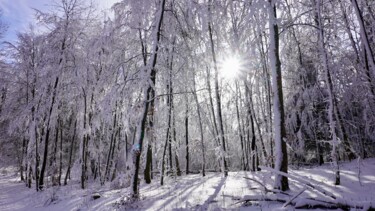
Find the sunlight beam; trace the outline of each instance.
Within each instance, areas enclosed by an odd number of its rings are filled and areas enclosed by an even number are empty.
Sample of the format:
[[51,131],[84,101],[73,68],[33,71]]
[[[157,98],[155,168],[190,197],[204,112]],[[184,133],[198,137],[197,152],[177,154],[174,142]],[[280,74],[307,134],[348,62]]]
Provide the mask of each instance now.
[[222,63],[222,64],[220,68],[220,73],[219,73],[222,78],[230,80],[235,78],[239,75],[241,66],[241,64],[240,60],[236,57],[227,57]]

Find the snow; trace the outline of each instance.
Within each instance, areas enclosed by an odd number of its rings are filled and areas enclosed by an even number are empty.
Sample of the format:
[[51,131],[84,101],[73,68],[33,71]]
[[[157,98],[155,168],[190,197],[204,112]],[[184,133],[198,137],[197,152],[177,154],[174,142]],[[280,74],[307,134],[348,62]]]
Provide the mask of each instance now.
[[[84,190],[80,189],[79,181],[70,181],[67,186],[48,188],[42,192],[37,192],[33,189],[28,189],[15,173],[17,169],[1,168],[0,173],[0,211],[17,210],[123,210],[219,210],[227,209],[234,210],[295,210],[289,205],[282,209],[284,203],[268,201],[264,202],[260,201],[249,203],[245,207],[243,201],[247,199],[260,199],[264,198],[289,200],[304,189],[304,185],[290,180],[291,191],[287,192],[290,196],[268,193],[264,193],[264,188],[255,182],[244,178],[245,177],[257,180],[271,190],[274,177],[270,171],[252,172],[230,172],[228,177],[222,177],[222,173],[208,173],[206,177],[196,174],[174,178],[167,178],[166,185],[160,187],[158,178],[149,185],[142,183],[140,189],[141,197],[139,201],[123,205],[123,199],[131,193],[130,188],[111,190],[110,185],[100,186],[93,183],[88,185],[88,189]],[[341,176],[342,185],[334,186],[331,181],[334,175],[330,165],[326,164],[320,167],[292,170],[288,173],[328,191],[337,197],[336,201],[368,207],[375,204],[375,159],[367,159],[362,161],[361,172],[362,187],[358,181],[357,174],[358,170],[357,161],[349,163],[342,163]],[[313,204],[317,202],[305,199],[309,197],[314,199],[331,200],[330,198],[310,189],[307,189],[293,200],[298,205]],[[91,197],[95,194],[101,197],[95,200]],[[50,202],[53,195],[56,201]]]

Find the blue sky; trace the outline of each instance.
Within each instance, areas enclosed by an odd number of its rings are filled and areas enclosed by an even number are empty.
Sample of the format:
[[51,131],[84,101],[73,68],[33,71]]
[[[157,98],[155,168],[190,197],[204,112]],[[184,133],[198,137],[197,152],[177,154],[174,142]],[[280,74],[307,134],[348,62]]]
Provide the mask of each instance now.
[[[49,10],[51,6],[54,2],[58,2],[60,0],[0,0],[0,7],[3,13],[1,20],[5,22],[9,27],[4,39],[8,41],[14,41],[16,38],[16,33],[19,31],[23,31],[28,28],[30,23],[35,23],[34,14],[33,8],[43,11]],[[98,8],[104,9],[108,9],[116,2],[121,0],[94,0],[95,3],[98,4]]]

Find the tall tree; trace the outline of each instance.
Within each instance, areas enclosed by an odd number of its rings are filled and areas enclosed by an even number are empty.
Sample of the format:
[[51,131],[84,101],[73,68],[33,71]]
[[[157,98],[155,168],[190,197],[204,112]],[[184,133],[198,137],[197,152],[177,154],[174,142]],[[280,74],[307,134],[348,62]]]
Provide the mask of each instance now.
[[166,0],[161,0],[159,3],[159,7],[155,17],[156,23],[153,40],[153,45],[152,54],[146,70],[145,78],[144,79],[146,83],[146,87],[143,88],[143,98],[144,96],[143,104],[143,108],[142,115],[140,119],[137,127],[136,144],[137,151],[135,155],[134,166],[134,171],[132,177],[132,198],[139,198],[139,192],[138,175],[140,166],[141,154],[145,132],[146,121],[147,113],[149,107],[150,101],[152,98],[151,94],[155,84],[151,84],[156,76],[156,72],[155,67],[156,66],[159,47],[159,43],[161,35],[161,28],[163,20],[164,13]]
[[226,157],[226,146],[225,139],[224,126],[222,114],[221,100],[218,74],[219,74],[218,69],[216,54],[214,41],[213,37],[212,22],[212,15],[211,15],[213,4],[212,0],[208,0],[208,12],[209,14],[208,29],[210,44],[212,60],[213,60],[214,72],[215,97],[216,101],[217,122],[218,134],[217,134],[220,141],[221,147],[221,151],[222,171],[224,175],[224,176],[228,176],[228,167]]
[[[277,18],[276,11],[276,0],[269,0],[269,19],[270,47],[269,55],[270,63],[270,67],[272,71],[272,82],[274,113],[274,135],[276,150],[276,156],[275,169],[287,173],[288,171],[288,160],[286,144],[285,140],[286,136],[285,123],[284,118],[284,114],[283,95],[282,84],[281,65],[279,53],[279,35]],[[279,189],[284,191],[289,189],[288,178],[281,175],[277,175],[275,179],[275,188]]]

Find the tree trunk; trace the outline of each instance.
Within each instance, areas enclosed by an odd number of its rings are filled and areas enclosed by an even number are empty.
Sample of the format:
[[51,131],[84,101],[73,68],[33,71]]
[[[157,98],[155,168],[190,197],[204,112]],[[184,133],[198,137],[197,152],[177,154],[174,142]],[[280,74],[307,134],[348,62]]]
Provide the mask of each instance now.
[[197,108],[198,120],[199,123],[200,139],[202,154],[202,175],[203,177],[206,175],[205,170],[206,161],[205,158],[205,152],[204,139],[204,135],[202,122],[201,113],[200,105],[198,101],[198,95],[197,97],[196,86],[195,77],[194,75],[193,83],[193,87],[194,91],[193,92],[194,97]]
[[189,118],[188,113],[189,109],[188,104],[189,106],[188,98],[186,98],[186,102],[185,117],[185,137],[186,153],[186,175],[190,174],[189,173]]
[[[279,171],[287,173],[288,167],[288,160],[286,144],[285,140],[286,134],[284,119],[284,113],[283,96],[282,85],[281,64],[279,56],[279,36],[276,12],[275,0],[269,0],[269,25],[272,27],[269,27],[270,33],[270,66],[272,70],[272,79],[274,99],[273,103],[274,107],[274,136],[276,147],[276,158],[275,169]],[[284,191],[289,189],[288,178],[281,175],[277,175],[275,179],[275,188]]]
[[44,149],[42,167],[40,173],[38,188],[39,190],[43,190],[44,184],[44,176],[47,162],[48,150],[49,145],[49,141],[50,127],[49,129],[52,114],[53,108],[55,103],[57,88],[59,81],[59,77],[56,77],[55,83],[53,89],[52,99],[50,107],[48,119],[46,127],[46,132]]
[[81,150],[81,187],[83,189],[85,189],[86,174],[87,166],[87,152],[86,154],[87,149],[86,148],[88,140],[87,139],[87,116],[87,93],[86,93],[84,88],[82,88],[83,92],[84,99],[84,114],[83,119],[84,117],[83,126],[83,131],[84,131],[81,148],[82,152]]
[[116,128],[117,122],[117,100],[115,104],[114,118],[112,127],[112,131],[110,144],[107,159],[105,171],[105,175],[104,177],[106,181],[110,181],[109,180],[111,165],[110,163],[114,161],[111,158],[111,154],[113,153],[114,149],[115,134],[117,130]]
[[[147,127],[148,135],[148,142],[146,156],[146,164],[144,172],[144,178],[146,183],[150,185],[152,178],[152,142],[153,144],[155,138],[154,135],[154,128],[153,130],[154,125],[154,121],[155,101],[155,90],[151,88],[151,100],[147,118],[148,118],[148,129]],[[141,49],[143,58],[144,66],[147,66],[147,50],[143,40],[141,31],[139,31],[139,34],[141,42]],[[154,80],[153,82],[155,87],[155,85],[156,81]]]
[[[139,150],[139,153],[135,154],[134,171],[132,181],[132,197],[138,199],[139,195],[138,176],[140,163],[140,157],[143,144],[148,109],[150,101],[152,97],[151,95],[151,91],[153,88],[153,84],[148,84],[147,89],[144,89],[144,108],[141,119],[137,128],[137,138]],[[165,0],[162,0],[160,4],[159,15],[157,18],[157,24],[155,36],[154,40],[154,47],[152,55],[149,64],[151,64],[150,68],[147,70],[152,83],[155,79],[156,75],[155,66],[157,61],[157,57],[159,42],[161,34],[161,28],[164,12]]]
[[214,75],[215,87],[216,107],[217,111],[218,129],[218,135],[220,140],[221,148],[222,169],[222,173],[223,173],[225,177],[228,176],[228,168],[226,158],[226,150],[225,137],[223,123],[221,105],[221,99],[219,91],[219,85],[218,72],[216,56],[213,38],[211,18],[211,14],[212,0],[209,0],[209,5],[208,9],[209,15],[208,29],[211,48],[211,51],[213,62],[215,72]]
[[72,162],[73,151],[74,147],[76,133],[77,123],[77,119],[76,119],[74,124],[74,128],[73,135],[71,141],[70,149],[69,154],[69,158],[68,163],[67,170],[64,181],[64,185],[67,185],[67,181],[69,177],[70,179],[70,174]]
[[[26,139],[24,136],[22,143],[22,150],[20,164],[20,173],[21,181],[25,181],[24,174],[24,157],[26,153],[27,149],[26,148]],[[25,173],[27,174],[27,172]],[[26,176],[27,179],[27,175]]]
[[59,159],[59,172],[58,181],[58,185],[61,186],[62,169],[63,161],[62,162],[63,156],[63,132],[62,123],[61,123],[62,121],[60,120],[60,129],[61,127],[60,136],[60,142]]
[[318,25],[318,29],[317,29],[319,40],[318,39],[320,49],[321,57],[322,62],[325,73],[325,81],[327,86],[329,107],[328,110],[330,130],[332,136],[332,140],[331,142],[332,146],[332,150],[331,155],[335,173],[335,180],[334,185],[340,185],[340,174],[338,162],[338,156],[337,147],[338,143],[336,131],[336,124],[334,114],[335,116],[335,111],[336,107],[333,92],[333,85],[329,67],[328,62],[328,56],[325,47],[323,27],[321,13],[321,9],[320,0],[314,0],[316,8],[316,21]]
[[236,101],[235,99],[236,113],[238,126],[239,142],[240,140],[241,150],[241,166],[242,170],[245,170],[245,154],[243,133],[242,128],[240,116],[238,101],[241,100],[240,96],[240,91],[238,86],[238,82],[236,80]]
[[370,62],[370,66],[372,69],[373,74],[375,75],[375,67],[374,54],[371,48],[368,36],[366,32],[364,22],[362,13],[359,8],[357,0],[352,0],[352,4],[355,10],[356,15],[360,26],[361,34],[361,39],[365,47],[366,53],[367,53],[368,61]]
[[[267,109],[268,113],[268,117],[264,115],[264,120],[266,124],[265,130],[268,138],[268,141],[270,145],[270,155],[268,156],[262,136],[263,135],[260,135],[261,138],[263,155],[264,155],[267,164],[270,160],[270,165],[273,169],[274,167],[273,152],[273,139],[271,133],[272,135],[272,111],[271,96],[271,92],[270,75],[268,70],[268,66],[266,53],[264,48],[262,32],[259,36],[260,41],[259,46],[259,50],[261,57],[262,64],[262,68],[263,72],[262,73],[264,78],[266,79],[265,88],[267,94],[266,99]],[[257,126],[259,134],[261,134],[260,132],[260,127],[255,117],[255,121],[257,124]]]

